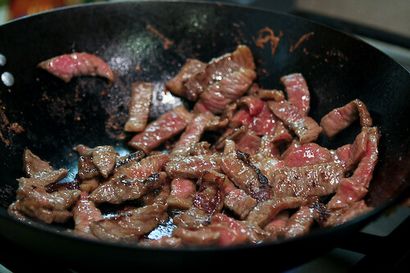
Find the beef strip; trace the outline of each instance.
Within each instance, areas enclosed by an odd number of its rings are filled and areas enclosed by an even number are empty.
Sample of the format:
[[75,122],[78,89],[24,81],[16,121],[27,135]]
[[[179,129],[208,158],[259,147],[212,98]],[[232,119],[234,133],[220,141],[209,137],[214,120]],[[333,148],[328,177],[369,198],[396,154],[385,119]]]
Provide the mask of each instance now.
[[75,224],[75,231],[88,234],[91,233],[90,226],[93,222],[98,221],[102,219],[101,213],[99,209],[95,207],[94,203],[88,199],[88,194],[83,192],[80,197],[73,209],[73,216]]
[[202,227],[207,225],[210,223],[210,219],[211,215],[204,211],[194,206],[191,207],[191,208],[174,217],[173,219],[173,223],[177,226],[183,228],[194,229]]
[[308,89],[307,84],[302,74],[298,73],[291,74],[281,77],[281,81],[285,87],[285,90],[287,94],[289,102],[298,108],[301,113],[306,116],[308,114],[310,106],[310,94]]
[[329,137],[333,137],[341,131],[346,128],[350,125],[358,118],[360,118],[360,123],[362,127],[372,127],[372,120],[367,108],[363,102],[358,99],[356,99],[339,108],[334,109],[324,116],[321,120],[320,124],[323,129],[324,133]]
[[150,190],[160,187],[166,180],[166,173],[160,173],[168,159],[168,155],[164,154],[158,154],[150,156],[139,161],[133,161],[116,169],[112,177],[106,182],[99,185],[98,188],[94,190],[90,196],[91,200],[97,203],[107,202],[109,203],[118,204],[124,201],[137,199]]
[[357,167],[351,177],[343,178],[338,187],[336,193],[328,203],[328,209],[339,209],[347,206],[362,199],[367,193],[369,184],[372,178],[373,171],[378,159],[378,142],[380,136],[377,127],[371,127],[361,129],[366,132],[367,136],[366,150]]
[[211,61],[207,66],[204,72],[197,75],[190,81],[189,87],[196,91],[194,92],[200,94],[199,103],[212,112],[218,114],[222,113],[227,105],[241,97],[248,89],[256,77],[255,66],[252,54],[248,47],[241,45],[233,52],[222,56]]
[[147,124],[151,102],[154,86],[152,83],[144,82],[139,82],[131,84],[131,99],[129,105],[129,112],[128,119],[123,129],[128,132],[140,132],[144,130]]
[[257,96],[263,100],[268,100],[281,101],[285,99],[285,97],[283,91],[274,89],[273,90],[263,89],[259,89],[257,92]]
[[29,177],[33,177],[40,174],[44,172],[49,172],[53,170],[49,163],[40,159],[37,155],[33,154],[30,149],[26,149],[24,150],[23,159],[23,169],[27,176]]
[[177,227],[173,232],[173,236],[177,238],[180,238],[183,245],[199,245],[204,246],[217,245],[218,242],[220,237],[220,233],[214,231],[209,228],[205,227],[195,230],[190,230],[185,228]]
[[135,209],[130,210],[123,214],[111,219],[105,219],[92,223],[90,227],[92,232],[97,238],[115,241],[125,241],[127,242],[138,241],[141,236],[151,231],[159,224],[167,219],[166,206],[154,204]]
[[168,205],[167,200],[170,194],[171,188],[169,184],[170,183],[164,183],[161,188],[157,189],[154,190],[143,196],[142,199],[145,205],[159,204],[164,205]]
[[286,211],[282,211],[273,218],[264,228],[265,231],[269,233],[269,239],[270,239],[274,240],[278,238],[283,237],[286,231],[287,224],[289,220],[289,213]]
[[256,154],[260,147],[261,139],[257,136],[252,132],[252,131],[248,130],[247,131],[239,137],[235,142],[236,143],[236,147],[239,151],[252,155]]
[[314,213],[315,213],[314,209],[307,206],[301,206],[298,211],[292,215],[287,223],[286,228],[286,230],[284,236],[287,238],[292,238],[300,236],[302,236],[308,233],[310,229],[314,222]]
[[235,189],[226,194],[224,200],[224,205],[229,209],[235,213],[240,219],[245,219],[251,210],[256,206],[257,202],[255,199],[250,196],[244,191],[240,189]]
[[62,179],[67,175],[68,171],[66,169],[60,168],[62,169],[47,171],[43,171],[35,173],[34,175],[29,178],[23,177],[22,177],[16,180],[19,182],[19,187],[30,186],[40,187],[44,187],[48,185],[56,182]]
[[343,167],[339,164],[332,162],[324,163],[299,167],[288,167],[277,169],[269,176],[273,178],[270,180],[273,192],[275,197],[304,196],[304,197],[311,196],[322,196],[330,194],[334,192],[343,177],[344,171]]
[[79,158],[78,163],[78,177],[82,180],[87,180],[95,178],[99,176],[99,171],[93,162],[91,156],[85,156],[81,155]]
[[265,103],[259,98],[255,96],[245,96],[241,98],[240,97],[238,104],[238,106],[246,106],[247,110],[247,111],[251,116],[255,116],[259,114],[262,110],[264,107]]
[[192,205],[196,190],[195,184],[191,180],[182,178],[174,178],[171,183],[171,191],[170,195],[167,200],[167,203],[170,208],[183,209],[189,209]]
[[220,163],[221,158],[219,154],[215,154],[211,155],[207,155],[187,156],[178,156],[172,157],[168,163],[166,164],[165,169],[168,175],[173,178],[184,178],[193,179],[198,178],[206,171],[212,171],[210,170],[218,171]]
[[302,144],[311,142],[316,140],[323,129],[311,118],[306,116],[295,106],[286,101],[275,102],[271,101],[267,103],[269,107],[276,116],[288,127],[295,132],[299,139]]
[[247,155],[239,151],[232,150],[232,146],[235,144],[228,140],[226,142],[224,155],[221,161],[221,169],[229,178],[237,186],[251,196],[256,199],[260,201],[266,200],[270,198],[270,190],[267,179],[257,167],[253,166],[248,159]]
[[304,198],[296,197],[286,197],[284,198],[276,198],[266,201],[259,203],[249,214],[246,221],[254,224],[259,226],[263,228],[279,213],[284,210],[288,209],[297,208],[307,202]]
[[170,138],[180,133],[187,125],[191,119],[191,114],[182,106],[180,106],[162,115],[157,119],[149,124],[144,131],[136,135],[132,138],[128,144],[134,149],[141,150],[147,154]]
[[38,68],[39,67],[47,71],[57,77],[65,81],[65,82],[69,82],[73,77],[80,76],[98,76],[106,78],[110,81],[114,81],[114,74],[108,64],[98,56],[83,52],[81,53],[74,53],[61,55],[44,61],[38,64]]
[[180,247],[182,243],[180,238],[170,237],[161,237],[163,238],[152,240],[148,239],[144,239],[139,242],[139,245],[142,246],[146,247],[163,248],[175,248]]
[[340,225],[358,216],[368,212],[372,210],[372,208],[368,207],[364,201],[360,200],[361,201],[354,202],[349,204],[349,205],[337,210],[333,210],[327,218],[323,225],[326,227],[330,227]]
[[117,154],[115,150],[112,146],[98,146],[93,149],[92,154],[92,161],[93,163],[96,167],[101,175],[105,178],[107,178],[113,171],[115,167],[116,163]]
[[258,226],[248,222],[244,221],[238,221],[222,213],[218,213],[213,216],[211,220],[211,225],[207,226],[212,230],[220,232],[220,238],[218,244],[222,246],[235,245],[247,242],[255,243],[259,243],[263,241],[268,235],[268,233],[264,231]]
[[214,116],[209,112],[204,112],[206,113],[201,113],[195,116],[188,125],[186,129],[177,142],[172,150],[172,154],[186,154],[192,146],[196,143],[198,143],[207,126],[211,120]]
[[306,144],[292,144],[286,151],[282,156],[285,165],[289,167],[300,167],[310,165],[318,164],[332,161],[333,157],[330,151],[326,148],[322,147],[315,143],[308,143]]
[[225,178],[224,175],[212,171],[210,172],[205,172],[202,176],[199,181],[200,186],[195,196],[193,201],[193,205],[211,215],[222,210],[223,205],[224,201],[224,196],[222,186],[223,182]]
[[189,79],[194,79],[196,75],[205,72],[206,64],[198,60],[194,59],[187,59],[186,63],[182,67],[181,69],[175,77],[169,80],[166,84],[166,88],[170,90],[175,95],[187,98],[188,100],[195,101],[197,100],[199,93],[196,91],[202,88],[193,86],[199,83],[194,80]]
[[72,215],[68,210],[76,202],[80,195],[80,190],[63,190],[51,193],[47,193],[44,188],[27,185],[19,188],[17,191],[17,200],[15,204],[16,209],[26,215],[40,220],[49,224],[53,222],[62,223],[67,221]]
[[81,184],[79,186],[80,190],[83,192],[91,193],[92,192],[97,188],[99,184],[99,180],[95,178],[91,178],[91,179],[82,180]]

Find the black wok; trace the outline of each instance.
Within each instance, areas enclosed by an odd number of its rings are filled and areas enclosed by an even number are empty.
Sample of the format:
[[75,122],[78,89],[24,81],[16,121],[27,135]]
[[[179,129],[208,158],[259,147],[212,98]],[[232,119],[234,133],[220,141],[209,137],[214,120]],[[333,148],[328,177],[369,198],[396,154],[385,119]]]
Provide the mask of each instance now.
[[[404,68],[376,49],[352,37],[314,23],[292,16],[259,10],[219,4],[168,2],[100,4],[63,9],[17,20],[0,27],[0,51],[7,59],[7,64],[0,69],[12,73],[16,82],[10,87],[0,85],[0,100],[2,116],[1,131],[4,139],[0,144],[0,234],[15,243],[48,255],[73,260],[95,260],[104,265],[118,260],[153,266],[176,266],[182,263],[202,265],[206,267],[224,260],[242,265],[249,263],[254,267],[272,260],[272,270],[282,268],[291,262],[295,264],[332,246],[379,215],[386,207],[396,203],[409,185],[410,145],[410,75]],[[50,160],[54,166],[71,168],[71,179],[75,174],[76,155],[71,152],[73,146],[80,143],[92,146],[104,144],[116,144],[122,150],[121,128],[126,117],[130,82],[137,80],[163,82],[177,71],[186,58],[193,57],[206,61],[234,49],[240,42],[250,46],[256,59],[260,85],[270,88],[281,88],[278,78],[288,73],[301,72],[307,79],[312,95],[311,115],[317,120],[334,107],[340,106],[355,98],[359,98],[365,102],[381,131],[380,159],[366,201],[375,208],[372,212],[338,227],[326,230],[317,230],[305,237],[257,245],[226,248],[159,250],[76,238],[64,232],[62,226],[48,226],[38,223],[31,225],[15,221],[7,215],[6,208],[13,200],[17,184],[15,179],[22,175],[22,151],[27,146],[43,158]],[[84,51],[96,53],[108,61],[117,75],[117,81],[111,85],[99,78],[78,78],[67,84],[36,68],[37,63],[50,57],[72,51]],[[268,43],[263,49],[255,46],[258,30],[268,26],[278,34],[282,30],[283,36],[274,56]],[[153,118],[181,101],[163,93],[159,86],[151,113]],[[320,144],[335,147],[352,141],[359,128],[351,128],[330,142],[325,139],[320,140]],[[302,35],[314,31],[313,36],[292,52],[288,50]],[[18,135],[10,131],[4,116],[11,122],[17,122],[26,130]],[[173,43],[168,47],[164,37]]]

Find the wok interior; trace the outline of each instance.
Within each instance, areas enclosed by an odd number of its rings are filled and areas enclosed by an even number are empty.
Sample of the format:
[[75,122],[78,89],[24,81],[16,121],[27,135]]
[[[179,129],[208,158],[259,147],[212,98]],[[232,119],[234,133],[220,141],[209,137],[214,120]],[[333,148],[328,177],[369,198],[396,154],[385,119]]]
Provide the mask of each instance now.
[[[400,66],[376,50],[354,39],[300,19],[284,15],[235,7],[206,4],[166,3],[125,3],[113,5],[101,5],[69,9],[20,20],[0,28],[0,52],[6,56],[8,61],[5,69],[15,76],[15,85],[9,89],[1,85],[0,90],[1,107],[10,122],[17,122],[25,129],[24,133],[15,135],[2,125],[2,133],[12,144],[0,143],[1,160],[0,165],[0,205],[5,208],[13,201],[17,185],[16,178],[22,176],[22,151],[27,147],[44,159],[49,160],[54,167],[68,167],[71,171],[68,179],[73,179],[76,173],[75,164],[77,157],[72,148],[79,143],[92,146],[109,144],[116,145],[119,151],[126,152],[128,147],[122,145],[129,136],[121,134],[123,125],[126,120],[131,83],[138,80],[158,82],[150,115],[152,119],[183,102],[163,90],[161,83],[176,73],[186,58],[193,57],[204,61],[232,50],[240,43],[248,45],[254,54],[258,70],[258,81],[263,87],[282,89],[278,79],[283,75],[295,72],[301,72],[307,80],[312,96],[310,115],[317,120],[330,110],[358,97],[366,103],[374,119],[374,124],[381,129],[380,160],[367,199],[370,205],[376,206],[394,197],[408,186],[407,178],[410,165],[408,146],[410,142],[408,117],[410,113],[410,102],[407,98],[410,84],[409,74]],[[100,54],[111,66],[118,77],[112,86],[97,78],[78,78],[67,84],[35,68],[37,63],[50,57],[73,51],[85,51]],[[274,55],[268,42],[263,49],[256,46],[255,41],[259,30],[269,26],[278,36],[280,31],[284,33]],[[359,128],[351,128],[331,141],[322,137],[318,143],[332,148],[352,141]],[[293,52],[288,49],[304,34],[314,32],[313,36]],[[164,45],[164,36],[172,42],[170,48]],[[163,36],[157,34],[152,29],[158,30]]]

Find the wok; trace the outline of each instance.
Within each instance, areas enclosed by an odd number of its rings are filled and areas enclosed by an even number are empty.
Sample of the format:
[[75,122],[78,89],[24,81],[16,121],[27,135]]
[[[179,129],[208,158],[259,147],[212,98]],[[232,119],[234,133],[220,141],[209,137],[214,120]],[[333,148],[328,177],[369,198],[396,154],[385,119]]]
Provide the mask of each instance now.
[[[318,254],[365,225],[388,207],[398,202],[409,186],[410,154],[410,121],[410,75],[404,68],[376,49],[350,36],[303,19],[284,14],[223,4],[179,2],[134,2],[132,3],[96,4],[62,9],[13,21],[0,27],[0,51],[7,59],[5,66],[0,67],[2,73],[6,71],[14,75],[14,86],[0,85],[2,141],[0,145],[0,234],[15,244],[34,250],[41,255],[73,261],[97,261],[101,265],[125,262],[154,267],[201,263],[205,268],[222,261],[255,267],[271,260],[273,269],[280,269]],[[198,58],[205,61],[232,50],[240,43],[248,45],[253,51],[258,69],[258,83],[267,88],[280,88],[279,76],[300,71],[306,78],[312,94],[311,115],[317,120],[330,110],[358,97],[365,102],[381,131],[380,158],[366,200],[375,210],[336,228],[316,230],[304,237],[255,245],[220,248],[150,249],[117,243],[99,242],[75,237],[64,232],[65,226],[49,226],[39,223],[21,223],[7,216],[6,207],[15,199],[16,178],[22,176],[22,153],[25,146],[57,167],[71,168],[68,180],[75,176],[76,155],[71,148],[80,143],[91,146],[113,144],[123,153],[127,149],[122,143],[121,127],[126,119],[131,82],[138,80],[153,81],[158,83],[151,112],[152,119],[178,104],[181,100],[163,92],[160,84],[176,73],[186,58]],[[118,77],[112,85],[99,78],[78,78],[67,84],[36,68],[39,62],[54,56],[73,51],[85,51],[98,54],[110,64]],[[256,47],[257,32],[267,26],[277,34],[284,33],[274,55],[269,42],[263,47]],[[319,144],[333,148],[352,141],[359,128],[352,127],[331,141],[321,138]],[[311,32],[315,33],[291,53],[290,48],[302,35]],[[10,131],[5,116],[10,123],[17,122],[26,130],[18,135]]]

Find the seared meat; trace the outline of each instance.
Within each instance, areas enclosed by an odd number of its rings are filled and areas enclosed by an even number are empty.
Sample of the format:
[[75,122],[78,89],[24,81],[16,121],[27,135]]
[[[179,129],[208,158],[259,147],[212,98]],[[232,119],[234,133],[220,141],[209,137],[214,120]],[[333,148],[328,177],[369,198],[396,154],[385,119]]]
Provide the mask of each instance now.
[[185,211],[178,215],[173,218],[173,221],[176,226],[184,228],[193,229],[208,225],[210,223],[210,219],[211,215],[204,211],[194,206],[193,205],[190,209]]
[[105,219],[91,223],[91,231],[97,238],[115,241],[126,241],[130,242],[134,241],[138,241],[141,236],[154,229],[158,224],[167,219],[166,206],[154,204],[154,205],[145,206],[137,209],[130,210],[112,219]]
[[286,101],[274,102],[270,101],[272,102],[268,102],[268,106],[277,117],[284,122],[284,124],[295,132],[299,139],[302,144],[310,142],[315,141],[323,129],[311,118],[306,116],[295,106]]
[[231,191],[226,195],[225,196],[224,205],[229,209],[233,211],[236,215],[238,215],[240,219],[245,219],[251,210],[256,206],[257,202],[255,199],[248,195],[243,190],[239,189],[235,189]]
[[[189,58],[176,76],[166,83],[166,88],[176,95],[192,101],[193,110],[189,111],[183,106],[176,107],[147,124],[151,102],[156,84],[147,82],[132,83],[128,119],[123,130],[138,133],[127,143],[137,151],[120,157],[112,146],[99,146],[92,148],[79,144],[75,149],[79,153],[78,173],[74,181],[60,181],[68,174],[66,169],[54,170],[48,162],[42,160],[26,148],[24,155],[24,170],[27,176],[18,180],[17,201],[10,205],[8,211],[10,215],[23,221],[30,221],[30,217],[49,223],[63,223],[73,217],[75,226],[73,233],[90,238],[133,243],[137,245],[169,248],[181,246],[229,246],[302,236],[309,232],[315,222],[322,226],[335,226],[369,210],[364,201],[377,160],[379,135],[377,128],[372,128],[372,120],[366,106],[358,99],[330,112],[321,119],[321,127],[308,114],[310,106],[310,93],[305,79],[301,74],[295,73],[280,77],[286,92],[261,88],[254,81],[256,77],[254,60],[249,47],[239,45],[236,50],[206,63]],[[107,64],[96,56],[84,52],[55,57],[38,65],[66,81],[81,75],[100,75],[112,81],[114,76]],[[331,150],[314,143],[323,129],[328,138],[334,136],[359,118],[362,129],[353,142]]]
[[347,206],[337,210],[332,211],[329,216],[323,225],[327,227],[340,225],[358,216],[368,212],[372,210],[372,208],[368,207],[365,202],[362,200],[360,201],[351,203]]
[[282,156],[284,162],[286,166],[291,167],[298,167],[317,164],[328,162],[332,161],[333,157],[330,151],[326,148],[322,147],[315,143],[310,143],[306,144],[292,144],[286,151]]
[[343,177],[344,171],[342,166],[336,163],[330,162],[332,163],[326,163],[297,167],[288,167],[277,169],[271,174],[272,179],[270,180],[273,192],[275,197],[304,196],[324,196],[333,193],[336,189]]
[[50,166],[48,162],[42,160],[37,156],[30,151],[32,150],[26,149],[24,150],[23,161],[23,169],[27,176],[29,177],[33,177],[40,174],[44,172],[48,172],[52,171],[52,167]]
[[182,178],[177,178],[172,180],[171,185],[171,191],[170,195],[167,200],[167,203],[170,208],[185,209],[189,209],[192,205],[196,190],[195,184],[191,180]]
[[160,173],[165,164],[168,160],[168,155],[164,154],[158,154],[147,157],[138,162],[131,162],[116,169],[114,175],[106,182],[99,185],[97,189],[94,190],[90,196],[91,200],[97,203],[107,202],[109,203],[118,204],[124,201],[129,200],[137,199],[148,191],[159,187],[166,181],[166,177],[165,173]]
[[98,76],[106,78],[110,81],[114,81],[114,74],[108,64],[98,56],[83,52],[81,53],[74,53],[61,55],[44,61],[38,64],[38,68],[39,67],[47,71],[57,77],[65,81],[65,82],[69,82],[73,77],[80,76]]
[[337,134],[341,131],[346,128],[351,124],[358,118],[360,117],[360,123],[362,127],[372,127],[372,120],[367,108],[361,100],[357,99],[350,102],[342,107],[334,109],[322,118],[320,124],[324,132],[328,137],[332,137]]
[[75,231],[82,233],[91,233],[90,226],[93,222],[98,221],[102,219],[101,213],[99,209],[95,207],[94,203],[88,199],[88,194],[83,192],[80,197],[73,209],[73,215],[75,223]]
[[178,74],[173,78],[169,80],[166,84],[167,89],[168,89],[174,94],[178,96],[185,97],[189,100],[196,101],[199,95],[198,90],[202,90],[200,86],[194,86],[198,84],[198,81],[194,80],[196,75],[205,73],[206,64],[198,60],[194,59],[187,59],[186,63],[182,67]]
[[161,247],[168,248],[175,248],[180,247],[182,243],[180,238],[170,237],[162,237],[162,238],[154,240],[146,239],[141,240],[139,243],[140,246],[152,247],[156,247],[163,248]]
[[296,237],[304,235],[308,233],[314,221],[314,209],[307,206],[301,206],[298,211],[291,216],[286,226],[285,237],[290,238]]
[[68,210],[73,206],[80,196],[80,191],[76,190],[64,190],[51,193],[47,193],[44,189],[28,185],[19,188],[17,191],[17,200],[14,206],[17,210],[30,217],[36,218],[46,223],[50,223],[54,222],[61,223],[65,222],[73,216]]
[[264,228],[265,231],[269,233],[269,238],[273,240],[278,238],[279,237],[283,237],[286,231],[287,224],[289,219],[289,213],[286,211],[282,211],[282,212],[275,216],[272,221],[269,222]]
[[179,227],[174,230],[173,235],[174,236],[181,239],[182,244],[185,245],[200,245],[204,246],[215,245],[219,242],[220,233],[216,231],[211,230],[211,229],[206,227],[198,229],[199,230],[191,230]]
[[140,132],[144,130],[146,126],[148,120],[150,107],[154,87],[153,83],[143,82],[132,83],[131,90],[131,98],[129,106],[129,114],[128,119],[123,129],[128,132]]
[[296,208],[302,205],[306,202],[304,198],[296,197],[287,197],[283,198],[276,198],[266,201],[259,203],[249,214],[246,220],[251,223],[255,224],[263,228],[265,226],[279,213],[284,210],[289,209]]
[[156,120],[152,122],[146,127],[144,131],[140,133],[133,137],[129,143],[129,146],[136,149],[141,150],[147,154],[167,140],[172,137],[180,133],[187,125],[191,119],[191,115],[182,105],[166,113],[161,116]]
[[165,167],[167,174],[173,178],[185,178],[192,179],[199,178],[204,172],[213,170],[218,172],[221,158],[217,153],[212,155],[183,156],[181,157],[178,156],[172,157]]
[[228,139],[225,146],[226,152],[222,158],[221,165],[221,169],[236,186],[243,190],[254,198],[261,201],[266,200],[270,198],[270,191],[267,178],[262,174],[257,167],[253,166],[249,161],[246,154],[240,152],[230,151],[231,147],[228,147],[233,145]]
[[309,112],[310,104],[310,94],[308,89],[307,84],[303,76],[299,73],[295,73],[281,77],[281,81],[285,87],[286,92],[288,97],[288,101],[299,109],[299,111],[305,115]]
[[211,61],[207,66],[204,72],[197,75],[190,81],[189,88],[193,89],[195,93],[200,94],[199,103],[212,112],[218,114],[222,113],[227,105],[239,98],[246,92],[256,77],[255,68],[252,54],[248,47],[244,46],[239,46],[233,53],[225,55]]
[[195,143],[198,143],[207,126],[213,117],[212,113],[206,112],[205,113],[201,113],[194,117],[188,125],[186,129],[179,139],[176,143],[172,151],[172,154],[186,154]]
[[356,202],[362,199],[367,193],[369,184],[372,178],[373,171],[378,159],[378,143],[380,135],[376,127],[375,127],[361,129],[367,133],[367,141],[365,153],[352,176],[347,178],[343,178],[338,187],[336,193],[328,203],[328,209],[334,209],[343,208],[348,206],[352,203]]

